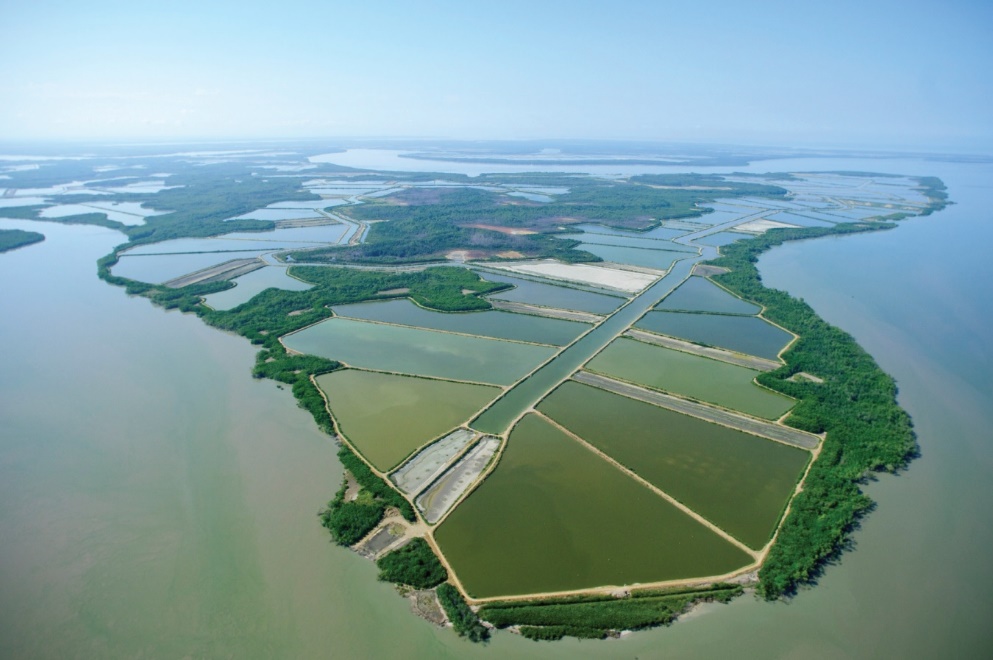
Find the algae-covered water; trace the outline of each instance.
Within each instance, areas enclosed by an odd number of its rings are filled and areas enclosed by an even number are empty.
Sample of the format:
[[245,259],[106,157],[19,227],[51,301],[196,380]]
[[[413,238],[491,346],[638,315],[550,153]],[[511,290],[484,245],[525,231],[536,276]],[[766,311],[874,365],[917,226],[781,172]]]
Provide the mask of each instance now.
[[589,370],[638,384],[655,388],[767,419],[778,419],[796,403],[793,399],[753,384],[757,371],[695,355],[652,345],[628,338],[621,338],[615,341],[588,363]]
[[499,385],[507,385],[519,379],[555,353],[557,348],[474,337],[434,331],[359,321],[343,318],[331,318],[285,338],[284,343],[288,348],[304,353],[335,359],[356,367]]
[[437,528],[436,539],[471,596],[483,597],[566,590],[610,584],[620,585],[726,573],[752,562],[748,555],[578,443],[540,417],[530,413],[514,428],[496,470]]
[[500,393],[497,387],[347,369],[322,375],[315,379],[327,398],[340,430],[359,451],[381,471],[387,472],[415,450],[462,423]]
[[810,457],[808,452],[574,382],[569,381],[540,403],[539,410],[673,497],[752,548],[761,548],[769,539],[790,496]]

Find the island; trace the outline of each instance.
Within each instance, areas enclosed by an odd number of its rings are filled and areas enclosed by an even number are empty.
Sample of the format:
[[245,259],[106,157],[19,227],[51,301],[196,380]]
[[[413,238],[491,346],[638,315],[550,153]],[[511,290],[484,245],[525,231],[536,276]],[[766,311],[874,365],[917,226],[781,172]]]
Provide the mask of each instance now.
[[476,642],[503,628],[534,639],[597,638],[668,623],[697,602],[726,602],[751,588],[768,600],[793,594],[843,550],[853,528],[873,505],[859,485],[875,471],[899,471],[918,452],[910,420],[896,402],[896,384],[850,336],[820,319],[804,302],[763,286],[755,264],[759,254],[785,241],[892,229],[900,219],[932,213],[948,203],[941,180],[858,172],[589,175],[535,172],[465,175],[356,170],[308,158],[260,154],[205,163],[194,158],[151,159],[86,182],[74,160],[11,175],[13,189],[75,184],[59,191],[59,204],[4,208],[4,216],[99,225],[120,230],[128,239],[97,263],[100,278],[164,307],[195,314],[210,326],[240,334],[259,347],[252,374],[290,387],[299,404],[341,446],[342,486],[318,516],[335,541],[377,562],[383,580],[397,583],[419,613]]
[[0,253],[27,246],[44,240],[44,235],[37,232],[27,231],[15,229],[0,230]]

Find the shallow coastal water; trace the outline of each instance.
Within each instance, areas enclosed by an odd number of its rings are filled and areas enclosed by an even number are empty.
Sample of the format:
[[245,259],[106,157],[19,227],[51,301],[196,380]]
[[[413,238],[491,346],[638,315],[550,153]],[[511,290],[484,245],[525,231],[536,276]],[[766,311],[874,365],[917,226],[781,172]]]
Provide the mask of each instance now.
[[620,641],[537,644],[503,633],[482,649],[415,618],[389,585],[376,582],[374,565],[332,545],[313,515],[339,485],[334,450],[288,393],[248,375],[255,351],[246,341],[208,328],[191,316],[165,312],[95,279],[95,260],[121,241],[120,234],[99,228],[2,221],[0,225],[45,232],[47,241],[0,256],[0,276],[19,285],[0,289],[5,314],[0,325],[8,355],[0,375],[0,525],[0,655],[7,657],[544,657],[804,657],[983,657],[993,648],[990,564],[993,450],[989,440],[993,414],[993,269],[987,248],[993,241],[993,167],[917,161],[808,161],[760,162],[753,170],[878,170],[942,176],[956,205],[930,217],[905,221],[893,232],[790,244],[760,259],[764,280],[806,299],[825,318],[851,332],[898,381],[901,401],[914,418],[923,455],[900,477],[884,476],[866,488],[879,505],[855,535],[856,548],[789,604],[765,604],[746,596],[727,606],[707,606],[670,628],[634,634]]

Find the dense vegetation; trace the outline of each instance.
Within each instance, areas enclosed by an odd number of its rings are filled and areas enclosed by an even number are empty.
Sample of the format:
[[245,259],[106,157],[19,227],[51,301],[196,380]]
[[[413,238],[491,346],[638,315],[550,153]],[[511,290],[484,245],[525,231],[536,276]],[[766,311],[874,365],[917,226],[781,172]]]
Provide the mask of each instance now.
[[[858,487],[871,471],[894,471],[904,466],[918,451],[910,419],[896,402],[896,385],[850,335],[820,319],[806,303],[783,292],[764,288],[755,264],[760,253],[786,241],[823,236],[886,229],[895,225],[884,223],[848,223],[831,228],[777,229],[753,239],[723,248],[724,256],[710,263],[732,269],[714,279],[746,299],[764,305],[764,316],[801,337],[783,356],[786,366],[758,377],[759,383],[800,400],[787,420],[786,424],[815,433],[827,433],[820,455],[811,468],[802,491],[794,500],[776,541],[760,571],[760,593],[769,599],[793,592],[798,584],[813,579],[825,561],[841,550],[861,516],[871,508],[872,502]],[[801,371],[823,378],[823,384],[789,377]]]
[[8,230],[0,229],[0,253],[43,241],[45,238],[43,234],[35,232],[16,229],[10,229]]
[[633,593],[627,598],[617,598],[605,595],[573,597],[540,602],[529,601],[501,602],[484,605],[479,611],[480,617],[500,628],[518,625],[522,634],[532,639],[559,639],[565,635],[584,638],[601,638],[625,630],[633,630],[660,625],[667,625],[693,604],[708,601],[727,602],[742,593],[740,585],[716,584],[711,587],[673,590],[649,590]]
[[349,546],[358,542],[376,527],[385,515],[385,508],[384,503],[370,496],[368,492],[360,491],[359,497],[351,501],[345,501],[347,486],[347,480],[340,488],[335,497],[324,510],[319,513],[323,526],[329,530],[336,543],[343,546]]
[[449,575],[427,542],[422,538],[415,538],[405,545],[381,557],[376,563],[380,570],[378,580],[407,585],[420,589],[425,589],[434,587],[445,581]]
[[[647,175],[632,177],[630,183],[578,177],[536,178],[544,185],[566,185],[570,190],[546,203],[524,201],[502,192],[472,188],[434,189],[410,189],[357,206],[337,210],[355,220],[372,222],[365,244],[344,248],[335,247],[295,254],[294,258],[310,261],[388,263],[404,263],[439,259],[452,250],[471,250],[479,257],[496,257],[508,250],[529,257],[554,258],[567,262],[597,261],[601,258],[576,248],[578,241],[556,239],[553,235],[561,226],[586,221],[630,229],[649,229],[665,219],[702,216],[707,210],[699,208],[698,204],[721,198],[759,195],[780,197],[786,194],[786,189],[759,183],[728,182],[717,175]],[[480,225],[535,230],[538,234],[514,235],[472,225]],[[500,180],[514,179],[501,175]]]
[[481,623],[479,618],[476,614],[467,604],[458,589],[446,582],[439,585],[436,590],[437,597],[454,629],[458,635],[467,638],[473,642],[482,642],[489,638],[489,630]]

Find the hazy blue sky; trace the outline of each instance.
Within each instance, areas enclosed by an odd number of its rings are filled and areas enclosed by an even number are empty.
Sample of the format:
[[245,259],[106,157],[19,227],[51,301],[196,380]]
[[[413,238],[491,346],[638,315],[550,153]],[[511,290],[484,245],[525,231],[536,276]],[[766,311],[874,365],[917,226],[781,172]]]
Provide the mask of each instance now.
[[439,1],[377,2],[366,0],[195,2],[7,1],[0,6],[0,138],[213,138],[335,136],[395,136],[473,138],[621,138],[846,146],[993,148],[993,2],[838,1],[796,2],[725,2]]

